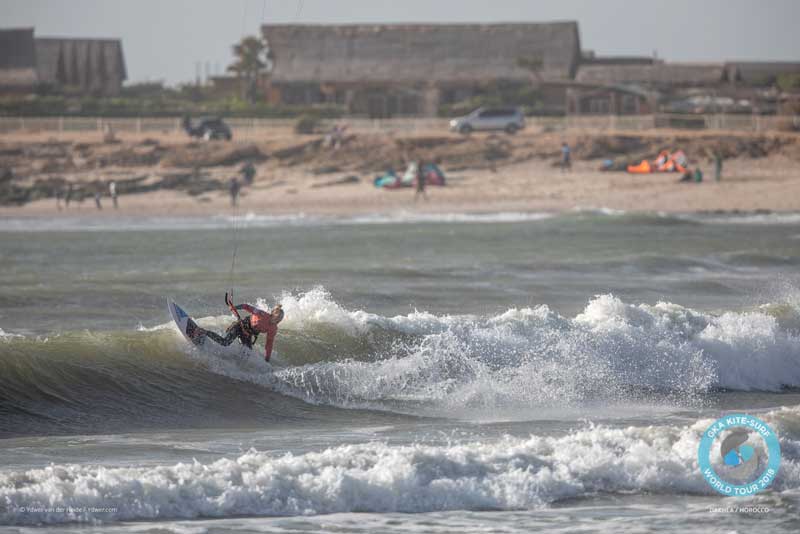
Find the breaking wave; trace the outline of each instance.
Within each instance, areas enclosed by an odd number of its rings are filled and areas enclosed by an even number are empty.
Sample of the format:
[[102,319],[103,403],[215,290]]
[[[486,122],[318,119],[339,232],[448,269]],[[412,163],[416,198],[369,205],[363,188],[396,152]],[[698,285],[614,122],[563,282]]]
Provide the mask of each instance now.
[[[244,516],[285,516],[348,512],[425,512],[451,510],[530,510],[560,501],[602,494],[631,494],[715,495],[697,468],[697,450],[700,437],[713,419],[707,419],[685,426],[672,425],[618,428],[589,425],[561,436],[500,437],[494,440],[466,441],[439,445],[393,445],[377,442],[332,447],[322,451],[278,455],[253,449],[239,456],[212,462],[140,467],[110,467],[68,464],[0,474],[0,501],[7,504],[0,511],[0,524],[26,524]],[[782,466],[771,490],[792,495],[800,483],[800,409],[794,406],[759,415],[781,436]],[[69,510],[54,512],[55,505]]]
[[[28,338],[5,333],[0,340],[0,434],[95,432],[159,426],[187,426],[329,418],[332,409],[365,409],[406,415],[474,419],[535,419],[537,410],[652,404],[663,406],[701,406],[708,392],[719,389],[772,391],[800,387],[800,332],[796,303],[778,303],[743,312],[706,313],[670,303],[632,305],[610,295],[597,296],[575,317],[564,317],[544,305],[487,316],[458,315],[440,316],[422,311],[393,317],[342,308],[322,287],[299,295],[284,295],[281,300],[286,311],[273,368],[266,365],[256,353],[246,363],[190,349],[171,324],[128,332],[70,332],[46,338]],[[201,324],[221,330],[230,319],[221,316],[200,319]]]
[[698,401],[711,389],[780,391],[783,387],[800,387],[800,336],[794,328],[796,313],[793,303],[764,307],[748,312],[705,313],[670,303],[630,305],[611,295],[596,296],[576,318],[563,317],[546,306],[509,310],[497,316],[437,316],[423,312],[393,317],[347,311],[337,304],[321,289],[295,297],[283,297],[289,325],[302,331],[328,325],[366,345],[360,356],[348,357],[351,347],[331,358],[313,362],[293,360],[293,353],[286,356],[294,364],[276,371],[276,377],[307,401],[345,406],[367,406],[428,415],[453,416],[546,407],[660,398],[674,403]]

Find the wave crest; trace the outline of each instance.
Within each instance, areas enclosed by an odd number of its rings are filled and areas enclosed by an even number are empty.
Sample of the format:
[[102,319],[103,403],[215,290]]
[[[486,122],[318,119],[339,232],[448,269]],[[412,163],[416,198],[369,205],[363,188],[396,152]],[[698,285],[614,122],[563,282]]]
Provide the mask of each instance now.
[[[684,426],[673,425],[617,428],[590,425],[562,436],[512,437],[436,445],[413,444],[400,446],[377,442],[332,447],[323,451],[280,455],[251,450],[235,459],[222,459],[206,464],[198,462],[152,467],[115,467],[60,465],[26,471],[0,474],[0,500],[8,504],[0,513],[0,524],[21,524],[243,516],[284,516],[348,512],[427,512],[449,510],[510,510],[533,509],[566,499],[587,497],[600,493],[650,493],[715,495],[696,466],[699,439],[712,418]],[[800,411],[796,406],[761,415],[781,436],[783,454],[781,470],[771,488],[778,492],[795,489],[800,483],[798,430]],[[71,513],[19,513],[20,506],[30,510],[51,508],[54,504],[79,510]],[[113,512],[95,514],[81,510],[88,507],[112,508]]]
[[[612,295],[595,296],[576,317],[565,317],[546,306],[508,310],[495,316],[445,315],[417,312],[390,317],[342,307],[321,287],[305,293],[280,297],[287,315],[276,344],[275,366],[271,369],[255,356],[243,364],[192,350],[173,327],[167,325],[136,332],[77,332],[41,339],[4,335],[0,348],[0,407],[6,415],[0,433],[12,434],[20,428],[61,428],[65,432],[104,430],[108,421],[174,424],[188,413],[214,413],[221,419],[231,418],[224,405],[239,404],[238,418],[261,421],[262,405],[281,404],[288,413],[267,410],[272,416],[290,419],[305,411],[288,395],[319,407],[364,408],[413,415],[476,419],[535,419],[542,410],[580,410],[617,405],[697,406],[702,404],[713,389],[778,391],[785,387],[800,388],[800,339],[786,304],[770,305],[750,311],[712,314],[669,303],[631,305]],[[221,327],[231,320],[223,316],[200,319],[201,325]],[[248,396],[258,397],[258,402],[245,401]]]

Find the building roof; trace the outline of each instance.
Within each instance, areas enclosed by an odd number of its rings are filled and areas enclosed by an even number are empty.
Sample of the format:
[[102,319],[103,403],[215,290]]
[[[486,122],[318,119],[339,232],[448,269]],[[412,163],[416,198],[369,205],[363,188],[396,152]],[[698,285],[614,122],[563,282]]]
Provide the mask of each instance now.
[[582,64],[585,65],[650,65],[657,64],[659,61],[651,56],[598,56],[590,51],[583,51]]
[[22,28],[18,29],[8,29],[0,30],[0,86],[7,87],[33,87],[37,82],[35,45],[34,45],[33,28]]
[[420,24],[398,25],[377,24],[365,25],[263,25],[262,30],[273,57],[272,81],[281,82],[412,82],[433,81],[440,82],[483,81],[494,79],[530,79],[530,72],[516,64],[520,58],[537,58],[543,60],[542,79],[571,78],[580,58],[580,46],[577,22],[555,22],[536,24]]
[[659,63],[651,65],[610,64],[602,65],[581,65],[576,76],[576,81],[589,84],[640,84],[663,87],[682,86],[715,85],[723,81],[725,67],[721,64],[675,63]]
[[773,85],[780,74],[800,74],[800,62],[766,62],[744,61],[729,61],[725,65],[730,81],[741,81],[747,84],[758,85]]
[[36,38],[37,67],[40,80],[45,83],[84,86],[91,85],[91,80],[126,80],[127,74],[122,49],[121,41],[115,39]]

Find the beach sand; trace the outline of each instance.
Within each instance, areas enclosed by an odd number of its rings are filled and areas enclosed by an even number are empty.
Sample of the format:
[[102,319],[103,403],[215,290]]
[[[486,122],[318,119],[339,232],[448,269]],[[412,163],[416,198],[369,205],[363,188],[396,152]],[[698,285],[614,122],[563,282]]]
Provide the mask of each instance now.
[[[415,199],[414,189],[386,190],[375,188],[371,180],[382,170],[315,174],[312,170],[327,157],[323,153],[310,164],[280,161],[270,157],[257,165],[257,176],[252,186],[243,188],[237,213],[330,215],[387,214],[402,212],[446,213],[567,211],[577,209],[606,209],[631,211],[680,212],[718,211],[800,211],[800,163],[792,153],[779,152],[756,158],[745,156],[725,160],[722,181],[714,182],[713,163],[705,157],[695,158],[706,177],[702,183],[680,183],[676,172],[641,175],[599,171],[601,159],[574,160],[572,171],[564,172],[554,166],[557,156],[546,156],[521,158],[501,163],[494,172],[484,165],[451,170],[443,163],[448,179],[446,187],[428,187],[427,199]],[[233,212],[226,187],[193,196],[183,191],[166,189],[119,196],[119,210],[111,209],[111,198],[102,198],[104,210],[98,212],[92,198],[70,205],[69,209],[57,210],[55,198],[35,200],[24,205],[0,207],[0,217],[98,215],[109,216],[200,215]],[[131,176],[139,173],[168,172],[162,165],[158,167],[107,167],[83,172],[75,170],[67,175],[68,181],[109,180],[116,176]],[[204,168],[202,172],[224,184],[236,173],[241,163]],[[261,144],[266,152],[296,141],[296,136],[284,133]],[[359,176],[359,183],[318,187],[323,183],[347,175]],[[7,136],[0,141],[32,144],[45,142],[41,137],[32,136],[11,138]],[[172,146],[187,144],[185,140],[168,138],[159,142]],[[515,136],[514,143],[525,142],[525,136]],[[332,158],[343,159],[337,153]]]

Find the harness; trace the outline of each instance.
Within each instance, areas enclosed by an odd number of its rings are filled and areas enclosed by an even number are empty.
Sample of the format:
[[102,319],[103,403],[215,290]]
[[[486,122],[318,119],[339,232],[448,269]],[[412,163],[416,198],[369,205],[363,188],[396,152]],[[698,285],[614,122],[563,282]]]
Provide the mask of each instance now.
[[252,338],[252,342],[254,343],[258,337],[259,332],[255,331],[252,326],[250,322],[251,315],[241,321],[242,331],[247,335]]
[[249,341],[248,346],[251,347],[256,341],[259,335],[258,331],[255,331],[250,323],[250,315],[236,322],[229,326],[227,330],[230,331],[239,326],[240,332],[240,337],[244,339],[245,337]]

